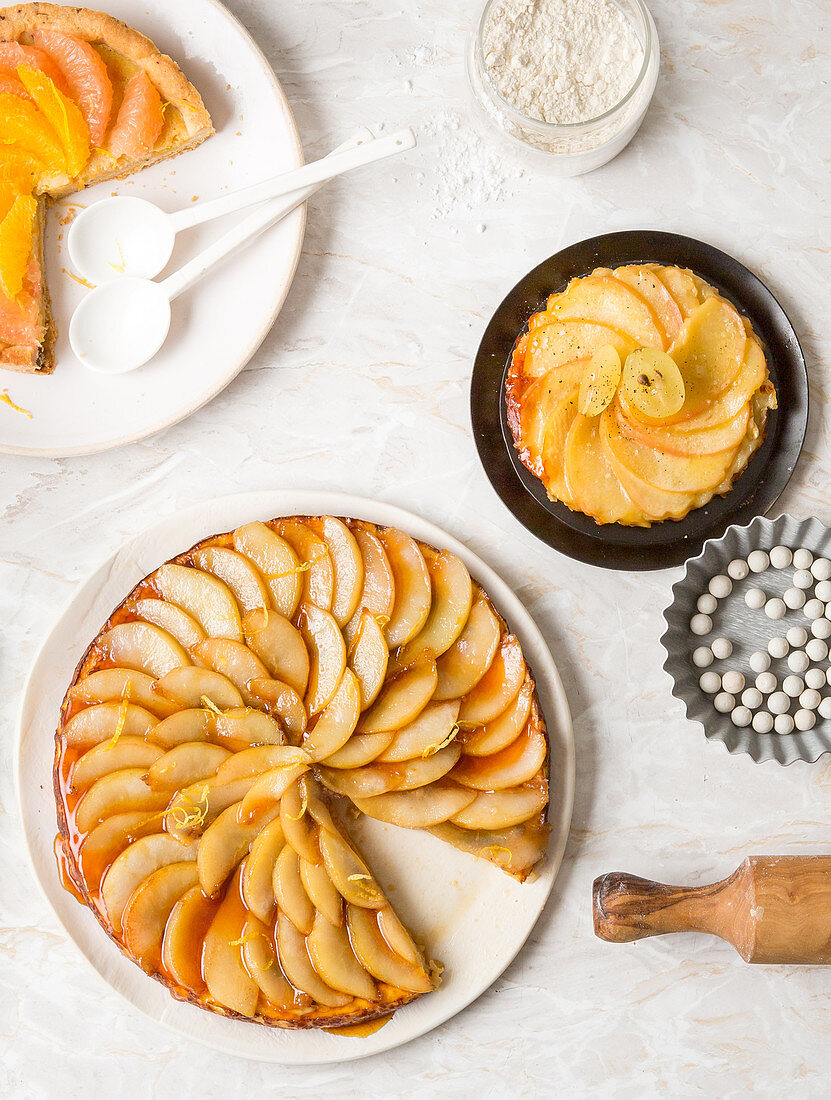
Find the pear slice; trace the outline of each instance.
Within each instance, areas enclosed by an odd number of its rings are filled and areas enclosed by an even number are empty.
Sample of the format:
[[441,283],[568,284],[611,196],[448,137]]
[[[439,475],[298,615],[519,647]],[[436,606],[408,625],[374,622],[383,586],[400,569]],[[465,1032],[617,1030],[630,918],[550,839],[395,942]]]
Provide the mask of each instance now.
[[376,620],[369,612],[364,610],[360,613],[356,630],[347,653],[348,664],[359,681],[361,693],[361,709],[366,709],[374,702],[384,684],[389,658],[389,651],[383,631]]
[[378,763],[397,763],[421,758],[430,754],[432,750],[448,741],[456,724],[460,706],[460,699],[453,699],[445,702],[428,704],[415,720],[397,731],[388,747],[376,757]]
[[277,961],[270,928],[254,916],[249,916],[243,929],[242,944],[243,959],[247,970],[267,1000],[275,1007],[288,1008],[295,1008],[295,991],[282,973]]
[[215,576],[229,588],[242,611],[248,613],[257,608],[270,608],[270,599],[268,590],[262,576],[249,559],[227,547],[209,546],[195,550],[191,555],[192,563],[202,570]]
[[[382,543],[376,534],[363,525],[359,524],[354,527],[353,532],[361,554],[364,570],[363,588],[357,607],[367,610],[374,616],[388,621],[392,614],[395,596],[394,579],[391,566]],[[346,628],[347,635],[350,642],[353,634],[352,624],[358,625],[354,616]]]
[[339,626],[343,626],[350,621],[357,609],[364,582],[364,570],[363,559],[357,542],[351,531],[341,520],[331,516],[309,518],[305,523],[326,543],[331,559],[334,572],[334,591],[330,610]]
[[153,624],[136,620],[116,625],[98,638],[97,645],[105,656],[115,664],[149,674],[157,678],[163,676],[171,670],[191,663],[188,653],[171,634]]
[[438,679],[435,657],[428,651],[388,680],[373,706],[361,716],[358,728],[361,733],[372,733],[399,729],[415,720],[433,696]]
[[545,853],[548,836],[548,826],[542,822],[535,822],[530,820],[505,830],[490,831],[466,830],[449,821],[430,827],[429,832],[442,842],[453,846],[459,850],[487,860],[522,883]]
[[278,767],[264,773],[256,779],[243,798],[238,813],[239,822],[248,823],[262,819],[269,811],[274,804],[279,802],[287,788],[291,786],[307,769],[308,765],[303,764]]
[[307,948],[305,936],[301,934],[283,912],[279,912],[277,921],[276,935],[281,967],[291,983],[300,991],[308,994],[317,1004],[332,1007],[343,1007],[353,999],[350,995],[343,994],[334,990],[323,981],[313,967]]
[[220,746],[203,741],[193,741],[179,744],[164,754],[151,765],[147,774],[148,785],[154,790],[171,794],[199,781],[214,775],[219,767],[230,755],[228,751]]
[[195,660],[228,678],[237,688],[246,703],[251,704],[253,699],[247,688],[249,681],[256,679],[268,679],[268,671],[264,665],[244,643],[222,638],[209,638],[192,647],[191,652]]
[[343,925],[330,923],[323,913],[318,911],[315,916],[312,930],[307,939],[308,951],[316,971],[330,987],[371,1002],[379,997],[377,987],[367,971],[358,961],[352,948],[347,930]]
[[305,704],[310,715],[318,714],[330,703],[341,681],[346,664],[346,647],[340,628],[331,614],[310,604],[303,604],[299,609],[298,626],[306,644],[310,658],[310,672]]
[[75,823],[79,832],[86,833],[105,818],[131,810],[142,810],[151,811],[164,809],[170,797],[169,793],[153,791],[145,781],[147,767],[131,767],[112,772],[95,781],[82,797],[75,810]]
[[279,818],[275,817],[261,830],[253,841],[244,866],[241,885],[243,897],[248,909],[264,922],[270,922],[275,904],[275,898],[273,888],[273,878],[276,861],[285,844],[285,840]]
[[432,597],[430,576],[423,556],[415,540],[405,533],[395,528],[386,528],[377,534],[385,550],[393,574],[395,599],[389,621],[384,629],[387,642],[390,649],[406,644],[422,629],[430,612]]
[[155,682],[155,678],[145,673],[123,668],[114,667],[96,671],[75,683],[68,691],[67,696],[71,700],[88,705],[112,702],[120,703],[126,698],[132,703],[149,711],[158,718],[164,718],[175,712],[175,705],[155,694],[151,689],[151,685]]
[[323,863],[313,864],[301,858],[300,863],[300,876],[306,892],[315,908],[333,925],[343,925],[343,901],[340,894],[333,884]]
[[238,871],[217,911],[205,937],[202,964],[205,983],[212,999],[220,1004],[246,1017],[254,1016],[259,995],[259,987],[249,973],[244,964],[242,954],[242,942],[248,915],[239,892],[239,875]]
[[291,735],[296,738],[300,737],[306,729],[307,721],[307,713],[302,699],[290,685],[279,680],[266,677],[249,679],[246,692],[256,701],[278,717]]
[[322,760],[343,747],[349,740],[356,727],[360,715],[361,701],[361,691],[359,681],[351,669],[347,668],[344,672],[341,682],[333,698],[317,720],[313,728],[305,734],[302,747],[312,760]]
[[467,694],[478,684],[491,666],[498,649],[501,635],[501,623],[488,599],[483,596],[474,603],[464,629],[458,639],[437,661],[438,683],[434,697],[438,701],[458,698]]
[[306,935],[310,932],[313,924],[315,909],[303,885],[299,869],[300,858],[297,853],[290,845],[286,844],[281,851],[275,862],[272,881],[274,895],[279,909],[299,931]]
[[282,730],[274,719],[260,711],[249,708],[231,708],[213,719],[213,737],[221,744],[235,752],[261,745],[282,745],[285,740]]
[[187,845],[164,833],[157,833],[137,839],[113,861],[102,882],[101,895],[109,922],[116,934],[120,934],[122,914],[133,892],[143,881],[160,868],[169,864],[196,860],[197,844]]
[[[231,805],[218,816],[204,832],[199,842],[197,858],[198,876],[203,893],[209,897],[216,896],[222,886],[247,853],[261,826],[259,822],[255,825],[241,825],[237,819],[237,805]],[[276,816],[276,808],[271,812]]]
[[131,895],[122,915],[122,936],[127,949],[145,970],[152,974],[160,969],[162,942],[167,921],[174,906],[187,891],[195,886],[198,880],[197,868],[191,860],[164,865],[144,879]]
[[334,593],[335,574],[333,565],[326,542],[320,538],[301,520],[294,518],[275,520],[274,529],[293,549],[304,569],[302,600],[327,611],[331,611]]
[[302,635],[288,619],[274,611],[261,609],[250,612],[243,621],[243,629],[247,645],[260,659],[266,667],[270,675],[288,684],[302,697],[305,693],[309,676],[309,656]]
[[158,723],[158,719],[147,710],[134,704],[112,703],[102,703],[85,708],[73,716],[63,729],[62,733],[67,745],[92,745],[112,740],[120,727],[122,736],[146,737]]
[[480,794],[462,811],[452,816],[451,821],[462,828],[474,830],[496,830],[518,825],[542,812],[548,800],[547,785],[538,784],[534,786],[509,788]]
[[308,774],[302,776],[284,792],[280,804],[280,819],[286,841],[300,856],[312,863],[317,863],[321,860],[317,840],[317,825],[313,818],[307,813],[309,802]]
[[376,733],[355,733],[341,749],[326,758],[325,763],[330,768],[350,769],[363,766],[372,762],[389,747],[396,735],[396,731],[393,729]]
[[139,737],[128,735],[121,735],[116,743],[110,741],[100,743],[87,751],[72,767],[69,786],[70,791],[82,791],[104,775],[125,768],[148,768],[163,754],[163,750]]
[[366,816],[404,828],[427,828],[445,821],[470,805],[476,796],[474,791],[448,785],[440,785],[433,787],[424,787],[414,790],[402,792],[395,791],[368,798],[356,799],[355,806]]
[[91,892],[98,889],[103,875],[115,858],[135,840],[151,833],[158,833],[160,826],[160,815],[156,812],[130,811],[109,817],[90,831],[81,844],[78,863],[84,880]]
[[257,781],[256,777],[248,777],[222,782],[215,775],[182,789],[172,800],[165,815],[166,824],[170,834],[184,841],[188,841],[201,834],[217,816],[230,806],[242,801]]
[[477,756],[485,756],[499,751],[513,742],[524,728],[530,714],[533,697],[533,683],[527,675],[519,693],[510,705],[495,719],[472,731],[464,740],[463,751],[466,755]]
[[221,637],[242,641],[242,633],[239,606],[231,590],[214,575],[192,567],[168,563],[160,567],[151,578],[154,585],[165,600],[180,607],[199,622],[208,637]]
[[514,742],[498,753],[479,757],[464,757],[454,770],[453,778],[465,786],[484,791],[499,791],[524,784],[539,775],[547,757],[547,743],[539,725],[532,716],[524,730]]
[[353,800],[368,798],[393,791],[408,791],[434,783],[448,773],[458,761],[461,754],[461,745],[452,743],[444,748],[428,756],[395,764],[373,764],[366,767],[352,770],[331,769],[324,767],[319,768],[321,781],[332,790]]
[[345,901],[360,906],[376,909],[386,904],[382,891],[365,863],[340,833],[321,830],[318,839],[326,870],[332,883]]
[[468,728],[482,725],[493,720],[503,713],[518,694],[526,677],[526,667],[520,644],[514,635],[506,634],[502,639],[497,653],[485,674],[463,700],[459,714],[459,724]]
[[210,713],[201,707],[181,710],[162,720],[157,726],[153,727],[151,740],[165,748],[170,749],[182,744],[200,741],[207,741],[209,736]]
[[263,523],[255,522],[236,529],[232,535],[235,550],[252,561],[264,578],[276,611],[289,619],[293,618],[303,590],[303,578],[296,555],[288,543]]
[[347,905],[347,920],[351,944],[360,963],[377,979],[397,988],[418,993],[430,992],[434,983],[424,969],[395,954],[380,931],[376,912],[357,906]]
[[376,911],[379,928],[386,942],[394,954],[421,968],[424,966],[422,955],[392,907],[388,905]]
[[202,973],[202,958],[205,938],[218,909],[218,903],[203,896],[200,886],[195,886],[186,892],[173,907],[166,925],[162,945],[162,965],[164,970],[182,989],[197,994],[206,989]]
[[205,698],[216,708],[223,709],[243,706],[242,695],[229,678],[211,669],[192,665],[188,662],[185,667],[175,668],[159,679],[154,686],[154,691],[184,708],[198,708],[205,705]]
[[459,558],[447,551],[425,553],[426,562],[431,577],[433,597],[430,613],[421,631],[399,651],[396,657],[395,668],[403,667],[426,649],[430,649],[438,657],[451,647],[464,629],[470,613],[472,601],[472,583],[468,571]]
[[187,649],[205,638],[205,631],[193,617],[176,605],[160,599],[144,598],[136,601],[132,608],[139,619],[157,625],[173,637]]
[[260,745],[234,753],[219,769],[216,777],[218,783],[225,783],[247,778],[255,778],[272,769],[307,764],[307,758],[303,750],[287,745]]

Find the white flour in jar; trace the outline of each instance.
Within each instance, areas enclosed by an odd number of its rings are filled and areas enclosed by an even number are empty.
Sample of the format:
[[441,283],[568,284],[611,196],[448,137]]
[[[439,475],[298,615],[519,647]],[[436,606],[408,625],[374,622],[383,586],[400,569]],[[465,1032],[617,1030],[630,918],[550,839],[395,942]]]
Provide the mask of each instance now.
[[517,110],[537,120],[552,123],[577,123],[592,120],[617,104],[631,88],[643,63],[643,50],[636,33],[619,7],[611,0],[495,0],[484,29],[483,44],[485,68],[498,92]]

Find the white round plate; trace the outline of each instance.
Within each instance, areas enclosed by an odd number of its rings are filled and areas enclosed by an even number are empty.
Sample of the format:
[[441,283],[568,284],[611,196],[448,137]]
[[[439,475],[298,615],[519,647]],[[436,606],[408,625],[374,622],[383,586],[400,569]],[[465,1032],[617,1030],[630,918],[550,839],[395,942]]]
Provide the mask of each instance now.
[[[147,34],[162,51],[170,54],[199,89],[218,132],[197,148],[120,181],[107,181],[52,205],[47,216],[46,269],[58,334],[55,372],[47,377],[0,371],[0,390],[7,389],[14,402],[33,414],[31,419],[0,403],[0,452],[33,456],[67,456],[92,453],[142,439],[190,415],[228,385],[262,343],[286,296],[300,255],[305,224],[303,206],[215,270],[174,303],[170,336],[160,353],[147,365],[127,375],[107,376],[90,372],[76,359],[68,344],[69,319],[86,289],[71,278],[65,236],[72,205],[84,206],[114,193],[145,197],[171,212],[190,203],[195,196],[204,200],[301,165],[302,147],[288,103],[269,64],[241,24],[217,0],[95,0],[96,5]],[[181,233],[166,273],[176,270],[243,216],[244,212]]]
[[[201,505],[165,520],[129,542],[81,586],[48,637],[34,665],[24,695],[20,717],[17,774],[21,812],[30,855],[41,888],[71,939],[103,978],[137,1008],[177,1032],[228,1053],[284,1064],[316,1064],[356,1059],[396,1047],[442,1024],[482,994],[518,954],[544,907],[560,865],[571,818],[574,783],[574,747],[570,713],[559,674],[544,639],[523,605],[495,572],[460,543],[426,520],[389,505],[329,492],[277,491],[244,494]],[[284,1031],[223,1018],[172,998],[163,986],[147,977],[105,936],[92,913],[61,887],[53,852],[57,818],[51,782],[55,729],[65,689],[88,643],[128,591],[158,565],[202,539],[251,520],[285,515],[326,513],[355,517],[402,528],[417,538],[459,554],[519,638],[536,682],[551,742],[551,834],[547,853],[534,880],[521,885],[492,865],[460,852],[429,835],[362,819],[355,837],[369,854],[375,874],[400,914],[446,968],[440,988],[398,1011],[386,1026],[366,1037],[344,1037],[320,1031]]]

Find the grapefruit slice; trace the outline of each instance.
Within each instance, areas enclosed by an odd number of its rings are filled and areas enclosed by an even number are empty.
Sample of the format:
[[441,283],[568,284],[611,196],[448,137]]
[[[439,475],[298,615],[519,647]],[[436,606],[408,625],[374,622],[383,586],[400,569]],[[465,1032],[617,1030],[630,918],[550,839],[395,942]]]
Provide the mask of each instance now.
[[47,54],[63,74],[71,96],[78,105],[88,125],[92,144],[96,147],[102,146],[110,118],[113,96],[113,87],[104,62],[93,46],[79,38],[54,30],[36,30],[31,33],[35,44]]
[[15,76],[4,72],[0,72],[0,94],[8,94],[21,96],[23,98],[29,98],[29,97],[21,81]]
[[681,328],[684,318],[678,304],[658,276],[656,272],[644,266],[630,265],[615,269],[614,276],[631,287],[644,298],[658,320],[665,337],[667,348],[675,340]]
[[650,427],[634,418],[628,417],[624,411],[624,396],[615,411],[617,423],[623,435],[642,445],[670,454],[681,455],[695,455],[716,454],[728,450],[735,450],[746,434],[750,418],[750,404],[745,404],[733,418],[714,426],[692,431],[670,426],[666,427],[660,426]]
[[26,91],[47,120],[57,135],[64,150],[68,172],[73,176],[77,175],[88,161],[90,151],[88,127],[80,110],[70,98],[62,93],[53,81],[41,71],[21,64],[18,68],[18,75]]
[[109,140],[109,150],[116,157],[124,155],[134,158],[145,156],[152,150],[164,126],[164,111],[161,96],[143,70],[130,78],[125,87],[121,104]]
[[582,319],[565,320],[555,319],[551,323],[536,329],[530,334],[524,358],[524,372],[527,377],[536,378],[545,374],[550,370],[578,359],[590,358],[599,348],[607,344],[615,347],[623,359],[633,348],[633,341],[626,335],[610,325]]
[[747,342],[747,337],[741,318],[731,304],[717,295],[706,299],[686,322],[670,353],[683,377],[686,393],[684,404],[679,411],[682,418],[688,418],[700,412],[733,382],[741,368]]
[[42,72],[63,92],[67,93],[69,89],[65,78],[61,70],[55,62],[46,52],[33,46],[23,45],[15,41],[0,42],[0,72],[10,76],[16,76],[18,67],[24,65]]
[[37,200],[30,195],[20,194],[15,199],[9,211],[0,223],[0,286],[8,298],[15,299],[21,292],[32,252],[37,214]]
[[562,319],[580,319],[606,325],[630,337],[639,347],[653,347],[666,351],[666,342],[655,315],[643,297],[630,287],[611,275],[592,275],[575,280],[563,295],[553,303],[550,312]]
[[608,410],[600,417],[588,419],[577,413],[566,438],[564,457],[565,477],[570,496],[581,512],[591,516],[600,524],[619,522],[632,525],[644,525],[644,520],[639,510],[625,491],[608,460],[601,444],[599,424],[607,414]]
[[48,170],[58,173],[65,171],[65,158],[63,150],[54,132],[44,116],[33,103],[16,95],[0,94],[0,145],[10,145],[42,162]]

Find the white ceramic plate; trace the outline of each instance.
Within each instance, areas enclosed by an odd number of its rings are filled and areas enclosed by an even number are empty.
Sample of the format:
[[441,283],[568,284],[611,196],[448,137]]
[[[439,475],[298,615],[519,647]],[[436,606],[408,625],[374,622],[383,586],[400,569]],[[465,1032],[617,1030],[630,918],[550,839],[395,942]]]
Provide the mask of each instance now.
[[[445,1022],[482,994],[518,954],[543,909],[559,869],[571,819],[574,782],[574,748],[570,714],[560,677],[542,635],[516,596],[484,562],[433,524],[392,506],[340,494],[295,491],[249,493],[204,504],[166,520],[130,541],[82,585],[53,629],[38,656],[25,691],[20,717],[17,774],[20,805],[29,851],[40,886],[68,934],[99,974],[137,1008],[175,1031],[229,1053],[283,1064],[314,1064],[356,1059],[398,1046]],[[163,562],[201,539],[251,520],[285,515],[324,513],[356,517],[400,527],[423,541],[452,550],[462,558],[518,636],[536,681],[551,743],[551,834],[548,851],[535,880],[521,885],[491,865],[464,854],[426,834],[362,820],[356,836],[370,856],[374,872],[401,915],[446,967],[440,988],[398,1011],[387,1025],[368,1037],[343,1037],[319,1031],[282,1031],[219,1017],[172,998],[165,988],[145,976],[103,933],[93,915],[60,886],[53,850],[57,822],[51,781],[55,728],[64,691],[90,639],[133,585]]]
[[[198,148],[122,181],[106,182],[56,204],[48,213],[47,274],[58,331],[56,372],[49,376],[23,375],[0,370],[0,387],[33,415],[31,420],[0,403],[0,452],[36,456],[67,456],[97,452],[143,438],[188,416],[221,391],[236,376],[264,339],[288,292],[300,253],[305,223],[303,206],[208,276],[174,303],[170,337],[161,352],[146,366],[130,374],[108,377],[90,372],[74,357],[67,340],[69,318],[86,290],[66,274],[69,262],[64,241],[69,202],[83,206],[115,192],[145,197],[171,211],[189,203],[195,195],[203,200],[301,165],[302,148],[288,103],[270,66],[243,26],[216,0],[95,0],[95,5],[135,26],[175,59],[200,91],[218,132]],[[175,270],[245,214],[231,216],[180,234],[167,272]]]

